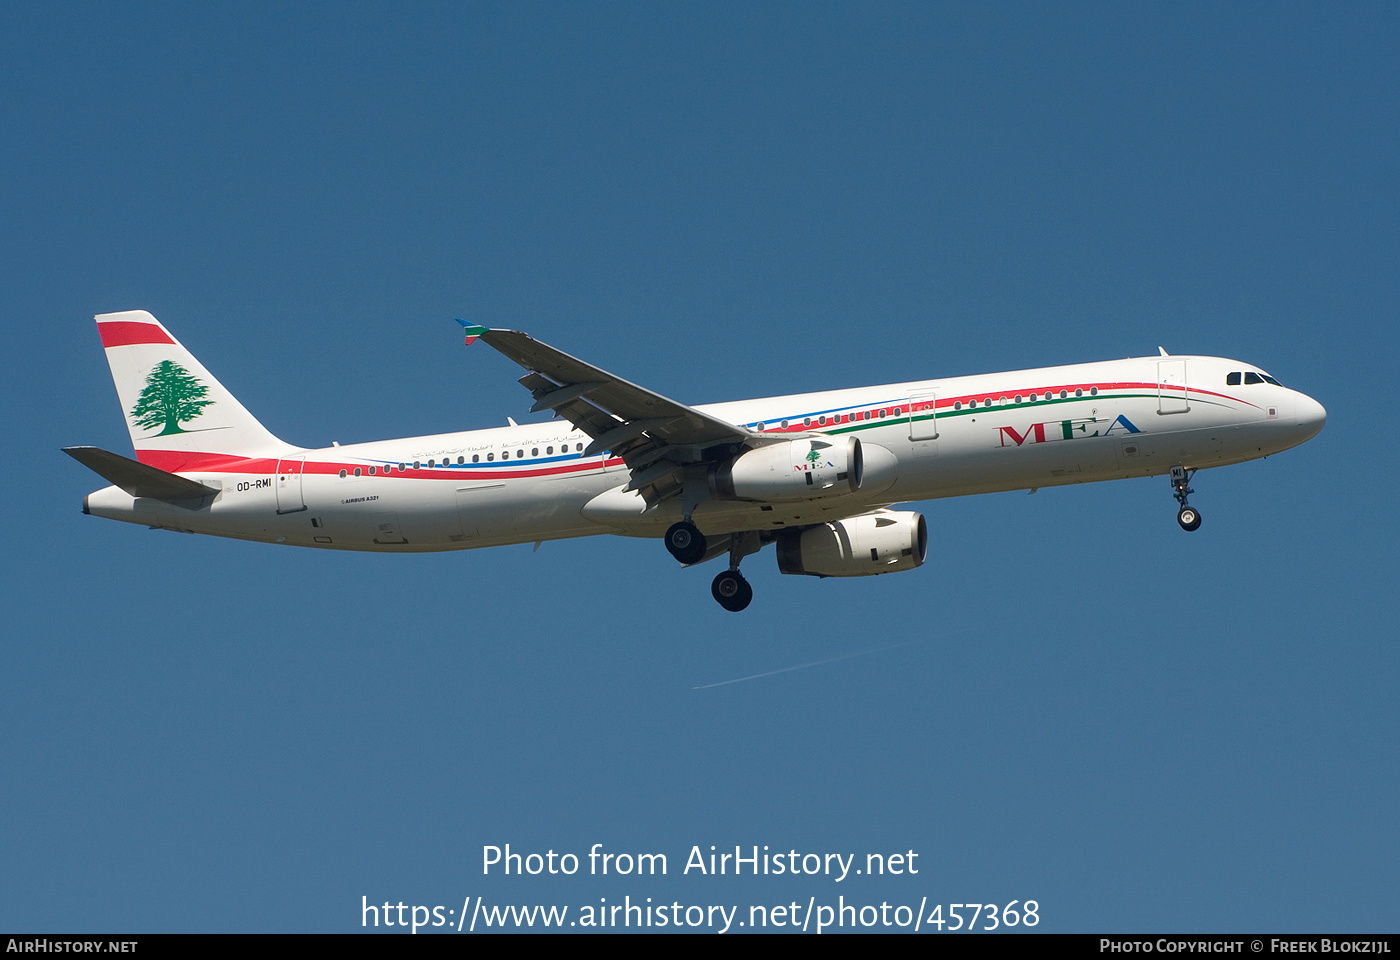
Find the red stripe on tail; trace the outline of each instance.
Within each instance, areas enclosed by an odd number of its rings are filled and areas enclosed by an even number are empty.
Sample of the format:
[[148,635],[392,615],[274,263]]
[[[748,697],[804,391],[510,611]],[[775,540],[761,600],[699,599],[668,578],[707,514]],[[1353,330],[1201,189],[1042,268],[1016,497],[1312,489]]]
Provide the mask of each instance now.
[[150,323],[127,321],[115,321],[97,324],[104,348],[110,348],[124,345],[147,344],[174,344],[175,342],[161,327]]

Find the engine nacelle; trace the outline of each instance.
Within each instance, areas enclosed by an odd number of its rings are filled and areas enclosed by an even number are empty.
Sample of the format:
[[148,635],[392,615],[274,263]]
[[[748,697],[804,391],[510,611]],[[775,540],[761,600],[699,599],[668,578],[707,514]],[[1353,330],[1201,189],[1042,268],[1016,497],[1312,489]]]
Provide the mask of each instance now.
[[927,554],[928,537],[925,519],[917,512],[880,511],[784,534],[777,541],[778,564],[781,573],[841,577],[867,576],[913,569],[923,564]]
[[710,473],[711,493],[719,499],[773,502],[792,502],[846,495],[860,490],[864,471],[861,441],[848,435],[842,438],[806,438],[771,444],[746,451],[731,462],[719,466]]

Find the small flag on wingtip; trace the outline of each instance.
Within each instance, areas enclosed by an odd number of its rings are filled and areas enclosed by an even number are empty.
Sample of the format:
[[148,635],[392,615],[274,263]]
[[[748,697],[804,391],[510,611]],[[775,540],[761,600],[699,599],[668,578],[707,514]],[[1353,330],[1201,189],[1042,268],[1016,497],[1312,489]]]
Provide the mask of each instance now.
[[486,332],[488,328],[481,325],[469,323],[461,318],[455,320],[464,327],[465,339],[465,345],[469,346],[480,336]]

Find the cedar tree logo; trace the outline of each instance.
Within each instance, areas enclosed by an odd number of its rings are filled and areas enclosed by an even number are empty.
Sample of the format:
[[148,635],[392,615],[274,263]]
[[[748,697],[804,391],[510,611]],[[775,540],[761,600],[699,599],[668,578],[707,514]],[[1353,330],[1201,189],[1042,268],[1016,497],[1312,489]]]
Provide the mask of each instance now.
[[204,399],[209,389],[179,364],[167,359],[159,363],[147,377],[146,384],[130,413],[137,427],[145,429],[163,428],[156,437],[186,432],[179,425],[201,415],[204,407],[212,405],[214,401]]

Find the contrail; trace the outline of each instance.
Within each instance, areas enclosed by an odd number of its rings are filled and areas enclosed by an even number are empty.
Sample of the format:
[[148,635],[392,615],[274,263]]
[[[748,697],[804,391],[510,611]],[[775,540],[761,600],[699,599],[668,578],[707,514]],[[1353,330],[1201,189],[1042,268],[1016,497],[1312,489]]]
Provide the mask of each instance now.
[[920,642],[917,639],[896,644],[839,656],[728,680],[692,687],[693,690],[700,690],[747,681],[822,665],[890,650]]

